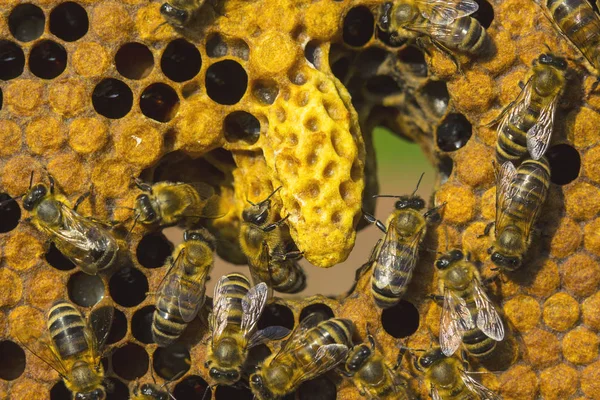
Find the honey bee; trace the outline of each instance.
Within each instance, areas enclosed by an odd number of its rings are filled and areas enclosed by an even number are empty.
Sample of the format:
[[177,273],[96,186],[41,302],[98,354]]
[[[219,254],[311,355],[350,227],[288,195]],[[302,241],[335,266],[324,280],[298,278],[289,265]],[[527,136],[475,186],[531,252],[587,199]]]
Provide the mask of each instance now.
[[413,398],[409,395],[407,382],[396,373],[386,362],[382,354],[376,348],[376,344],[374,338],[369,334],[367,337],[369,343],[362,343],[352,348],[348,355],[344,366],[341,372],[345,376],[353,378],[353,381],[362,396],[366,396],[371,399],[394,400],[408,400]]
[[304,272],[296,261],[303,255],[296,247],[290,236],[288,227],[284,223],[288,217],[275,221],[275,215],[270,213],[271,197],[281,188],[277,188],[265,199],[257,204],[251,203],[251,206],[245,209],[242,214],[243,221],[240,230],[240,243],[242,250],[248,259],[251,274],[255,283],[264,282],[277,291],[285,293],[296,293],[304,289],[306,285],[306,278]]
[[498,163],[502,164],[506,161],[511,161],[516,164],[529,152],[530,156],[536,160],[540,159],[547,150],[553,132],[555,110],[560,96],[566,84],[565,74],[567,67],[566,59],[549,54],[541,54],[533,64],[533,72],[517,99],[506,108],[500,116],[501,122],[498,128],[498,139],[496,147],[496,155]]
[[204,303],[205,299],[205,283],[213,265],[213,254],[215,250],[215,238],[205,229],[201,228],[194,230],[187,230],[184,234],[184,242],[175,249],[172,258],[167,262],[171,264],[159,287],[157,300],[152,323],[152,335],[155,342],[160,346],[166,346],[174,342],[181,334],[189,322],[193,320]]
[[31,213],[33,224],[42,232],[48,235],[60,252],[71,261],[80,267],[83,272],[93,275],[112,266],[116,262],[119,249],[119,244],[110,231],[109,226],[97,220],[82,216],[75,211],[81,203],[90,193],[85,194],[78,199],[72,208],[66,197],[55,192],[55,183],[53,177],[49,176],[49,187],[41,183],[32,186],[31,180],[28,192],[24,195],[23,208]]
[[134,207],[135,219],[134,225],[138,220],[143,224],[155,224],[166,226],[174,225],[183,220],[191,224],[197,223],[200,218],[217,216],[219,212],[218,197],[211,186],[203,183],[188,183],[158,182],[150,185],[135,179],[136,187],[145,192],[137,196]]
[[169,0],[161,5],[160,12],[166,22],[175,28],[183,29],[187,26],[195,13],[202,8],[206,0]]
[[492,353],[496,346],[496,342],[504,339],[504,326],[494,306],[486,294],[482,285],[480,275],[474,264],[459,250],[452,250],[437,259],[435,265],[439,272],[439,289],[442,294],[443,306],[440,324],[440,345],[443,352],[446,356],[452,356],[458,348],[462,342],[470,355],[483,360]]
[[273,400],[278,399],[296,390],[302,382],[312,379],[328,371],[344,361],[352,344],[352,337],[354,329],[352,321],[345,319],[335,318],[319,322],[320,318],[319,314],[314,313],[303,319],[278,353],[273,354],[257,367],[257,371],[250,376],[250,387],[255,397],[259,400]]
[[277,340],[289,334],[289,329],[279,326],[273,326],[257,331],[257,324],[266,304],[268,296],[268,286],[263,282],[251,288],[249,281],[244,275],[234,273],[221,277],[214,289],[213,308],[210,323],[212,331],[205,364],[211,378],[221,385],[233,385],[242,377],[243,369],[247,359],[249,349],[268,340]]
[[162,390],[162,388],[155,384],[146,383],[144,384],[138,384],[133,387],[132,391],[132,395],[130,400],[164,400],[175,399],[168,391]]
[[386,2],[381,6],[378,23],[383,32],[389,32],[392,42],[399,42],[403,40],[415,40],[419,44],[426,38],[430,39],[432,44],[440,50],[454,59],[452,55],[453,51],[474,55],[482,54],[486,49],[489,38],[485,30],[476,19],[468,17],[478,10],[478,4],[473,0],[399,0],[392,2]]
[[428,351],[415,360],[415,367],[425,374],[425,381],[430,390],[430,394],[433,400],[501,400],[501,397],[493,392],[471,377],[467,370],[469,365],[461,363],[456,357],[447,357],[438,346]]
[[103,385],[104,372],[101,360],[103,347],[111,327],[114,310],[111,306],[102,305],[94,308],[87,321],[73,304],[62,300],[53,304],[47,315],[47,324],[48,332],[30,347],[25,345],[26,340],[19,338],[26,348],[58,372],[68,389],[75,394],[75,400],[104,400],[106,396],[106,391]]
[[422,175],[417,187],[410,196],[394,196],[380,195],[376,197],[391,197],[400,199],[395,203],[395,209],[388,219],[387,226],[369,214],[363,213],[366,220],[376,225],[385,235],[383,241],[379,241],[374,250],[369,263],[373,269],[371,281],[371,292],[378,307],[386,309],[398,303],[406,292],[418,259],[419,246],[425,236],[427,225],[427,219],[433,215],[437,215],[437,211],[441,206],[431,209],[422,215],[421,211],[425,206],[425,201],[420,197],[415,195],[421,181]]
[[550,170],[548,162],[544,156],[539,160],[525,160],[517,170],[510,161],[505,162],[497,172],[496,181],[496,207],[495,240],[492,246],[488,251],[494,264],[499,268],[511,271],[518,269],[521,265],[525,254],[531,242],[531,229],[537,218],[540,210],[545,201],[550,183]]
[[546,0],[546,6],[551,18],[562,34],[572,41],[594,68],[600,69],[600,19],[587,0]]

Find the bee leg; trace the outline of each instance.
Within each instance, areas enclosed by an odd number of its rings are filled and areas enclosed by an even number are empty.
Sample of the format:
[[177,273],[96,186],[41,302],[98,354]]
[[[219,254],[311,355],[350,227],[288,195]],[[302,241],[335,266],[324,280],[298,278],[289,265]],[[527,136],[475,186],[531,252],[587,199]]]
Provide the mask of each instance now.
[[457,57],[446,47],[442,45],[442,44],[435,40],[431,39],[431,43],[441,52],[451,59],[451,60],[455,65],[459,74],[464,75],[464,72]]
[[427,39],[424,37],[420,36],[415,39],[415,43],[427,56],[431,58],[432,56],[431,52],[430,52],[428,47],[426,43]]
[[461,351],[461,355],[463,366],[466,372],[470,370],[470,365],[468,361],[468,354],[465,349],[462,349]]
[[153,193],[152,192],[152,186],[144,182],[138,178],[137,177],[133,177],[135,184],[139,189],[145,192]]
[[477,236],[478,239],[487,236],[489,236],[491,229],[495,224],[495,222],[493,221],[486,225],[485,229],[483,234]]
[[54,194],[55,185],[55,181],[52,175],[48,173],[49,185],[50,193],[53,194]]
[[283,224],[289,217],[289,215],[287,215],[287,216],[278,221],[268,225],[263,228],[262,229],[263,232],[269,232],[273,230],[277,227]]
[[364,217],[366,221],[370,223],[374,223],[378,229],[380,229],[383,233],[387,233],[387,230],[385,226],[381,221],[377,219],[371,214],[363,210],[362,212]]
[[396,363],[393,368],[393,370],[398,370],[400,367],[405,354],[408,350],[408,348],[401,346],[397,358]]
[[441,218],[441,216],[438,211],[444,207],[447,203],[448,202],[444,202],[444,203],[425,212],[423,216],[427,219],[431,218],[431,222],[439,222]]
[[76,201],[74,204],[73,209],[75,211],[77,211],[77,209],[85,199],[89,197],[91,195],[91,191],[88,191],[80,196]]

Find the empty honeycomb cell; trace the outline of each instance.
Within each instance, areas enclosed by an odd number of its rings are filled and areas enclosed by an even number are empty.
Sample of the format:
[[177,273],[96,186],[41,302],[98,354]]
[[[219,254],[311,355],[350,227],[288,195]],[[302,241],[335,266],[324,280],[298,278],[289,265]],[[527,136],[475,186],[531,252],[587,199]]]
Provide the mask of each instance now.
[[282,326],[291,330],[294,328],[294,316],[291,310],[287,307],[281,304],[271,303],[266,306],[259,320],[257,325],[259,329],[263,329],[270,326]]
[[24,350],[17,344],[9,340],[0,341],[0,357],[3,361],[0,366],[0,379],[8,380],[9,381],[17,379],[24,372],[26,363],[25,354]]
[[229,142],[243,141],[249,144],[253,144],[257,142],[259,138],[261,129],[260,122],[256,117],[249,113],[244,111],[234,111],[226,116],[224,120],[224,129],[225,139]]
[[10,111],[16,114],[23,115],[31,115],[39,112],[38,108],[43,101],[44,91],[44,87],[42,83],[38,81],[25,79],[12,82],[8,85],[4,93],[5,102],[8,106]]
[[25,58],[24,53],[20,46],[11,41],[5,40],[0,40],[0,80],[8,80],[16,78],[22,74],[25,66]]
[[226,400],[230,399],[243,400],[252,400],[254,396],[249,388],[218,385],[213,396],[215,400]]
[[71,63],[78,75],[82,77],[93,77],[102,75],[106,70],[110,64],[110,60],[107,51],[100,44],[93,42],[83,42],[77,44],[71,58]]
[[276,82],[272,80],[268,80],[263,80],[252,81],[252,87],[251,91],[254,97],[261,103],[265,105],[270,105],[274,103],[279,93],[279,88]]
[[98,118],[79,118],[72,121],[69,127],[68,139],[70,147],[75,151],[83,155],[87,155],[101,150],[107,142],[108,138],[108,130],[106,124]]
[[421,93],[425,96],[427,100],[427,104],[434,113],[440,117],[444,115],[447,109],[449,100],[449,95],[446,82],[442,81],[435,80],[431,80],[421,88]]
[[301,400],[336,400],[337,396],[337,391],[336,384],[326,377],[325,376],[321,376],[314,379],[302,383],[298,389],[298,398]]
[[579,296],[588,296],[592,294],[596,291],[597,286],[600,282],[600,267],[594,259],[584,254],[575,254],[566,260],[561,266],[561,274],[563,278],[563,285],[572,293]]
[[253,50],[255,53],[250,61],[254,68],[266,75],[273,75],[283,73],[291,68],[295,61],[299,58],[301,49],[292,39],[289,35],[283,32],[273,31],[269,31],[262,34],[256,41]]
[[562,339],[562,353],[567,360],[574,364],[588,364],[594,361],[598,355],[598,348],[599,340],[597,334],[583,327],[576,327],[576,328],[566,333]]
[[582,304],[582,316],[584,324],[589,327],[596,330],[600,330],[600,293],[597,292],[591,296],[585,299]]
[[600,189],[585,182],[577,182],[565,189],[565,206],[567,214],[576,220],[588,220],[596,215],[600,212],[600,202],[595,201],[600,197]]
[[146,45],[137,42],[125,43],[120,47],[115,56],[115,65],[119,73],[126,78],[136,80],[142,79],[148,76],[151,72],[154,65],[154,60],[153,55]]
[[103,40],[110,43],[121,41],[128,38],[133,27],[133,22],[126,7],[116,2],[110,1],[99,2],[95,7],[92,14],[92,30]]
[[446,203],[441,212],[444,221],[450,223],[463,224],[471,220],[477,210],[476,203],[476,199],[472,191],[466,187],[449,184],[446,184],[439,189],[435,195],[435,204],[440,205]]
[[164,266],[168,257],[170,257],[173,250],[173,244],[161,233],[151,233],[144,236],[139,243],[136,250],[137,261],[145,268],[158,268]]
[[4,307],[9,306],[13,306],[17,304],[21,298],[23,294],[23,287],[22,282],[18,275],[14,272],[6,268],[2,268],[0,271],[0,288],[3,288],[0,291],[0,306]]
[[92,93],[92,103],[96,112],[105,117],[113,119],[118,119],[122,118],[129,113],[133,105],[133,93],[127,84],[119,80],[111,78],[106,78],[97,84]]
[[568,131],[567,135],[569,140],[572,141],[576,148],[580,149],[589,147],[595,145],[600,139],[595,133],[596,128],[600,122],[600,116],[597,112],[585,107],[582,107],[569,113],[566,119],[567,123]]
[[46,389],[45,385],[41,383],[31,379],[26,378],[22,378],[15,382],[11,387],[10,393],[12,398],[23,400],[39,400],[42,393],[48,393],[48,389]]
[[547,299],[543,306],[543,318],[546,325],[551,328],[558,331],[565,331],[572,328],[579,318],[579,302],[566,293],[559,292]]
[[479,110],[488,108],[496,95],[495,90],[496,85],[490,76],[486,73],[478,71],[466,71],[465,75],[461,75],[456,79],[448,83],[448,89],[454,102],[455,107],[459,110],[471,111],[474,112]]
[[551,172],[551,181],[558,185],[564,185],[569,183],[576,179],[579,175],[581,164],[581,158],[577,150],[568,144],[559,144],[548,149],[546,156],[550,164]]
[[28,64],[31,71],[37,77],[50,80],[59,76],[65,71],[67,63],[67,53],[65,48],[60,44],[51,40],[43,40],[36,43],[31,50],[29,56]]
[[[18,226],[21,215],[21,210],[18,203],[9,195],[6,193],[0,193],[0,233],[10,232]],[[0,255],[1,257],[1,250]]]
[[[46,330],[46,319],[44,313],[38,309],[28,306],[20,306],[11,310],[8,317],[10,337],[17,338],[24,344],[28,345],[39,339]],[[0,277],[3,273],[2,271],[7,271],[4,269],[0,271]]]
[[536,398],[539,384],[538,379],[534,371],[529,366],[517,365],[500,376],[500,393],[504,400],[532,400]]
[[581,243],[583,234],[578,224],[571,219],[565,217],[560,220],[559,225],[555,233],[552,235],[551,248],[550,252],[553,257],[560,258],[566,257],[574,253]]
[[[525,291],[529,294],[542,298],[546,298],[556,291],[560,284],[560,276],[557,264],[551,260],[545,260],[542,266],[532,279],[530,284],[524,287]],[[529,275],[529,271],[523,271],[524,274]]]
[[140,97],[139,103],[142,113],[148,117],[159,122],[168,122],[176,115],[179,108],[179,97],[173,88],[163,83],[155,83],[145,88]]
[[544,399],[551,400],[560,400],[569,398],[578,390],[579,384],[579,379],[578,372],[565,364],[560,364],[553,367],[546,369],[540,373],[540,392]]
[[155,350],[152,357],[153,359],[153,369],[162,379],[170,380],[178,376],[182,376],[189,371],[191,365],[190,354],[186,347],[180,343],[175,343],[165,347],[160,347]]
[[8,26],[11,33],[16,39],[22,42],[30,42],[40,37],[44,31],[45,21],[45,15],[41,8],[33,4],[26,3],[18,5],[12,9],[8,17]]
[[57,118],[49,117],[44,117],[33,120],[25,129],[25,139],[28,146],[34,153],[42,155],[60,149],[66,140],[66,135],[64,127]]
[[53,111],[65,117],[72,117],[81,112],[86,105],[88,97],[85,86],[80,80],[70,79],[65,81],[51,85],[48,94],[48,99]]
[[131,381],[140,378],[147,373],[149,366],[149,357],[143,347],[133,343],[128,343],[114,350],[112,354],[112,364],[114,372],[120,377],[126,380]]
[[584,226],[584,243],[586,250],[587,250],[595,255],[600,255],[600,219],[596,219]]
[[88,32],[89,26],[89,20],[86,10],[76,2],[68,1],[57,6],[51,11],[49,19],[49,28],[51,33],[63,40],[67,42],[73,42],[83,37]]
[[517,295],[505,303],[503,307],[506,317],[515,327],[515,328],[521,332],[526,332],[536,327],[540,319],[541,311],[539,303],[533,297],[522,295]]
[[300,313],[299,320],[301,321],[310,315],[314,313],[318,314],[322,316],[324,320],[332,318],[335,316],[334,313],[330,307],[324,304],[320,303],[316,303],[307,306],[302,309]]
[[208,56],[214,58],[218,58],[226,56],[228,52],[228,46],[221,35],[217,33],[213,33],[206,39],[206,52]]
[[557,336],[545,330],[536,328],[523,335],[523,342],[525,346],[525,356],[534,368],[539,369],[556,364],[561,356],[561,345]]
[[28,289],[27,294],[26,292],[27,304],[29,304],[44,310],[48,309],[54,301],[62,297],[64,292],[66,282],[60,272],[53,269],[49,269],[36,273],[35,278],[27,283]]
[[154,342],[151,330],[151,327],[155,308],[152,304],[151,306],[147,306],[135,311],[131,320],[131,331],[134,337],[141,342],[147,344]]
[[67,283],[67,290],[69,298],[73,303],[83,307],[90,307],[96,304],[104,298],[104,285],[102,279],[97,275],[89,275],[79,270],[70,276]]
[[127,332],[127,318],[123,312],[115,308],[114,311],[113,320],[110,331],[106,340],[106,344],[113,344],[118,342],[124,338]]
[[[5,243],[4,251],[5,261],[7,266],[15,270],[22,271],[27,270],[35,266],[39,261],[44,253],[43,245],[34,236],[22,231],[13,231],[10,237]],[[23,246],[24,242],[28,245]]]
[[177,39],[170,42],[166,47],[161,57],[161,68],[166,77],[175,82],[183,82],[192,79],[199,73],[202,63],[201,55],[198,49],[191,43],[183,39]]
[[70,400],[72,396],[71,392],[67,389],[65,385],[63,380],[62,379],[58,381],[52,386],[52,387],[50,391],[50,400]]
[[[474,188],[494,182],[494,171],[493,164],[489,161],[494,158],[494,151],[487,146],[473,142],[472,141],[468,146],[470,147],[469,152],[459,152],[456,157],[456,162],[457,166],[456,171],[460,180],[466,184]],[[439,144],[439,127],[438,129],[438,146]]]
[[248,75],[242,66],[234,60],[224,60],[211,65],[207,70],[205,80],[206,91],[209,97],[214,101],[223,105],[232,105],[238,103],[245,94],[248,84]]
[[149,288],[146,276],[140,271],[131,267],[124,267],[112,275],[109,281],[109,291],[112,298],[116,303],[124,307],[133,307],[141,303],[146,297]]
[[173,390],[173,396],[179,400],[193,400],[199,398],[210,400],[212,399],[212,393],[209,389],[208,383],[200,376],[196,375],[189,375],[176,384]]
[[420,319],[418,310],[413,304],[405,300],[401,300],[399,303],[392,307],[383,310],[381,317],[381,322],[384,329],[390,336],[397,338],[404,338],[410,336],[418,329]]
[[370,9],[365,6],[358,6],[349,10],[344,18],[343,25],[343,39],[346,44],[355,47],[363,46],[369,42],[373,36],[375,25],[375,19]]
[[105,378],[106,386],[111,388],[107,396],[106,400],[130,400],[129,394],[129,390],[126,384],[120,380],[116,378],[112,377]]

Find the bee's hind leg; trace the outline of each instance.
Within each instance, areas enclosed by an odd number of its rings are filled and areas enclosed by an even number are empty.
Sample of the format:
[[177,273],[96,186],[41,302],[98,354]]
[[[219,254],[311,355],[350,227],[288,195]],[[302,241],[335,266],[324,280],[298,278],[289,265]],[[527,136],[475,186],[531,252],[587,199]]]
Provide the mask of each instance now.
[[91,190],[81,195],[75,202],[73,206],[73,210],[76,211],[83,201],[91,195]]

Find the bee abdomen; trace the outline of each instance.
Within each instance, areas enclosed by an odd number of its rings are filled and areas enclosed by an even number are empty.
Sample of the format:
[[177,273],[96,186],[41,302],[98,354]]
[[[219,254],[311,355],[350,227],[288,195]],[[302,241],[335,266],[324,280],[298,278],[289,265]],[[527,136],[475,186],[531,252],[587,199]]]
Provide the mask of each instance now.
[[168,299],[159,299],[156,305],[156,309],[153,316],[152,333],[154,341],[160,346],[166,346],[172,343],[181,335],[187,324],[181,317],[176,304],[177,299],[172,297]]
[[297,293],[303,290],[306,286],[306,276],[301,266],[296,262],[291,260],[288,262],[281,263],[279,264],[275,263],[271,267],[271,276],[273,284],[273,288],[278,291],[284,293]]
[[[402,298],[406,292],[410,281],[412,277],[412,271],[407,272],[398,270],[393,270],[393,277],[389,283],[389,284],[384,287],[378,283],[381,281],[383,272],[376,267],[373,272],[372,283],[372,293],[378,307],[385,309],[396,305]],[[396,289],[392,292],[392,288]]]
[[495,349],[496,345],[496,341],[488,337],[479,329],[475,328],[464,333],[463,336],[463,343],[468,353],[477,358],[481,359],[485,359],[489,357]]
[[489,39],[485,30],[476,19],[469,17],[459,18],[456,22],[458,28],[462,33],[464,35],[460,44],[459,45],[459,50],[475,55],[481,54],[486,48]]
[[528,213],[533,212],[537,207],[537,205],[545,201],[550,182],[550,169],[546,159],[543,157],[539,160],[525,160],[517,170],[517,175],[512,183],[512,188],[516,193],[512,199],[511,205],[506,211],[507,215],[514,219],[519,220],[524,219]]
[[500,165],[507,161],[516,162],[527,154],[527,131],[535,125],[539,117],[540,109],[536,102],[532,101],[530,105],[523,114],[518,114],[514,120],[509,120],[504,126],[499,134],[496,149],[497,159]]
[[67,358],[85,351],[89,349],[84,330],[86,326],[86,322],[80,312],[71,304],[65,301],[59,301],[52,306],[48,313],[48,320],[47,325],[54,343],[62,359]]
[[354,326],[351,320],[338,318],[335,318],[324,321],[307,334],[309,343],[318,343],[322,345],[335,343],[348,345],[350,347],[352,343],[352,338]]
[[229,303],[227,321],[228,319],[228,325],[241,325],[242,313],[242,299],[248,292],[251,286],[250,281],[243,275],[235,273],[232,273],[227,275],[228,280],[224,282],[223,292],[223,296],[228,298]]

